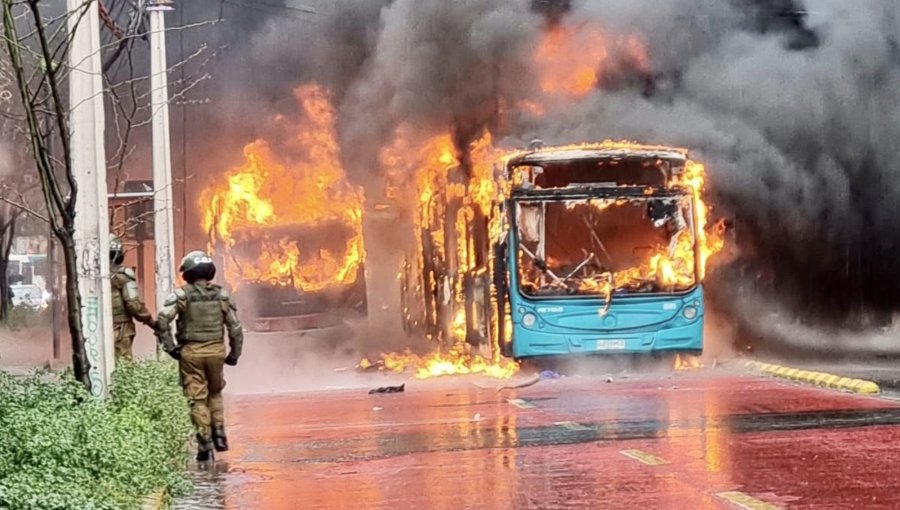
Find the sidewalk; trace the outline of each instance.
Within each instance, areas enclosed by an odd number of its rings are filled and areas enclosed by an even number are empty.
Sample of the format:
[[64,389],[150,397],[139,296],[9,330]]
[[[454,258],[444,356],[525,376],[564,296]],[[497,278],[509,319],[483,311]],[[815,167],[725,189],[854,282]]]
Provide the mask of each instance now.
[[[0,370],[19,375],[24,375],[38,369],[50,367],[54,371],[70,366],[71,362],[71,350],[68,330],[60,332],[60,355],[58,360],[53,360],[52,334],[49,328],[35,328],[12,331],[0,328]],[[138,331],[133,350],[135,357],[142,358],[155,356],[155,339],[152,333],[146,327],[141,327]]]

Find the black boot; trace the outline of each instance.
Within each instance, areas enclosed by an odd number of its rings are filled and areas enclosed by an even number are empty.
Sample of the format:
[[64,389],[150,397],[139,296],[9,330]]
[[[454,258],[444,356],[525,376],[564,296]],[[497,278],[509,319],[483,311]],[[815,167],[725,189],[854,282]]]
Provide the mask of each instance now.
[[224,426],[214,426],[212,429],[212,439],[214,446],[215,451],[220,452],[224,452],[229,450],[227,438],[225,433]]
[[198,444],[198,450],[197,454],[196,459],[198,463],[205,463],[209,462],[214,461],[213,445],[212,441],[203,439],[198,436],[197,440]]

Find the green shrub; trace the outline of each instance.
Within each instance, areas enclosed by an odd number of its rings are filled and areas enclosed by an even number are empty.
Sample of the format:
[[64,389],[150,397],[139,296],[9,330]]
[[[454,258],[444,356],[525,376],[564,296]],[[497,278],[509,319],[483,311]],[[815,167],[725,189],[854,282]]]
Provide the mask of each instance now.
[[111,399],[104,401],[94,399],[68,373],[53,381],[46,372],[24,379],[17,379],[0,372],[0,510],[103,510],[139,508],[143,497],[164,486],[176,495],[188,488],[185,472],[189,458],[188,442],[192,432],[185,400],[180,390],[177,368],[172,362],[120,363],[114,375]]

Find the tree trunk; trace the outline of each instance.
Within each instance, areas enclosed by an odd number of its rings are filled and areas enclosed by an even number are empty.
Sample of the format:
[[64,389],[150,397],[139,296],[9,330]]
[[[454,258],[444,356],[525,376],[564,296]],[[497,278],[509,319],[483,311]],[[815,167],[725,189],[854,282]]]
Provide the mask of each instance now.
[[11,307],[11,290],[9,286],[8,272],[9,266],[9,259],[15,235],[16,217],[14,214],[0,232],[0,322],[6,322],[8,318],[8,314]]
[[67,310],[67,318],[71,337],[72,349],[72,362],[75,378],[84,384],[89,391],[91,390],[90,369],[90,363],[86,355],[85,339],[81,317],[81,298],[78,286],[79,276],[78,277],[77,254],[74,239],[69,228],[64,235],[56,235],[62,248],[66,275],[65,281]]
[[8,319],[11,306],[11,294],[7,276],[9,263],[8,262],[8,257],[0,257],[0,323],[5,323]]

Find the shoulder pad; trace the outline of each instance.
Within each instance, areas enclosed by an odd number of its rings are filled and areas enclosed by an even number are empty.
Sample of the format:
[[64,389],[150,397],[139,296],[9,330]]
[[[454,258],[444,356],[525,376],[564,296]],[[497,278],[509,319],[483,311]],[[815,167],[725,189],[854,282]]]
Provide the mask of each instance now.
[[225,289],[221,287],[218,287],[217,289],[219,293],[221,299],[226,300],[230,299],[231,297],[230,293]]
[[172,306],[176,305],[180,301],[186,299],[186,294],[182,289],[178,288],[171,294],[167,297],[164,303],[164,306]]
[[122,271],[127,277],[133,280],[136,280],[137,278],[135,271],[132,268],[128,267],[129,268],[124,268]]

